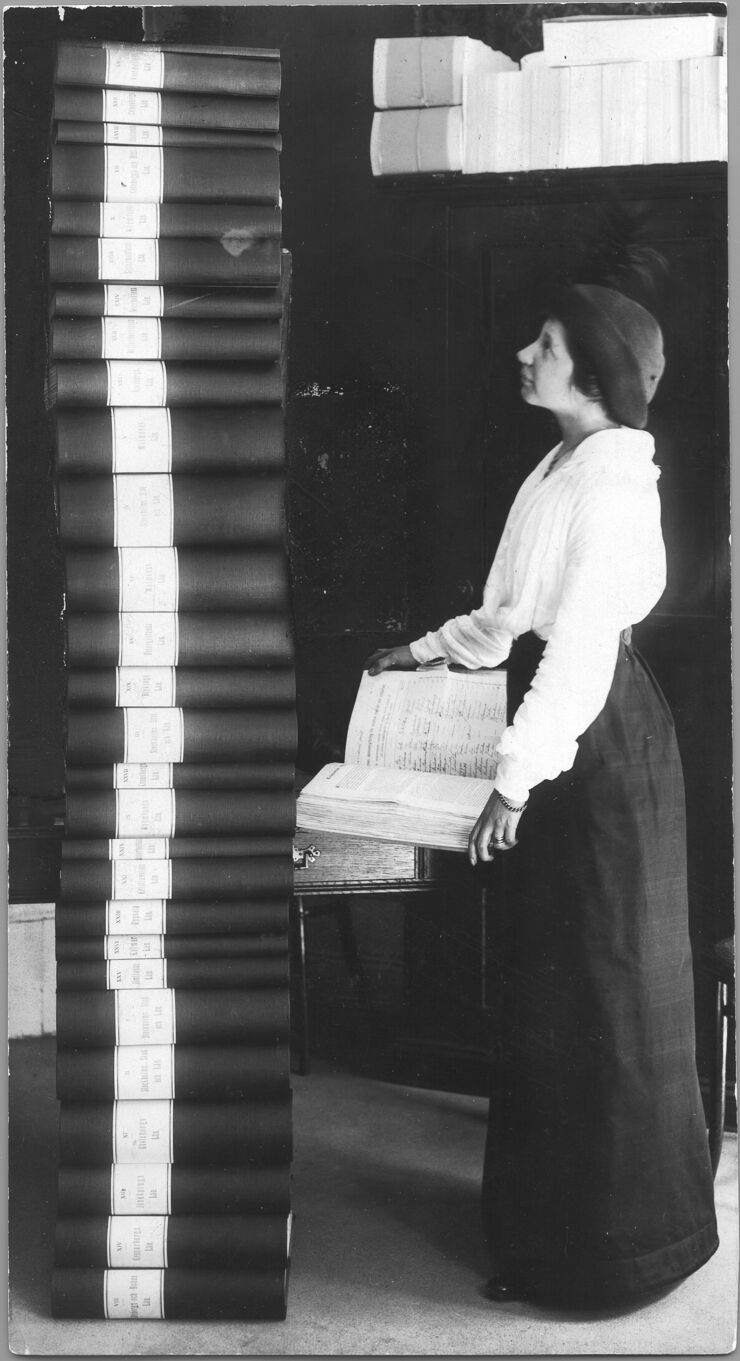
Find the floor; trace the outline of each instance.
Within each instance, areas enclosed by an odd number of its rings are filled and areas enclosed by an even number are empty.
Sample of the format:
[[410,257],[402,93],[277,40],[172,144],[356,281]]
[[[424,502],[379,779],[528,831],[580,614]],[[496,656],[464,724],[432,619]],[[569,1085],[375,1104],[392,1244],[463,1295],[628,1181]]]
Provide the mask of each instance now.
[[392,1085],[318,1065],[309,1077],[295,1077],[294,1237],[288,1316],[283,1324],[56,1322],[49,1317],[49,1280],[53,1237],[56,1110],[53,1087],[53,1040],[23,1040],[11,1044],[10,1347],[15,1354],[59,1355],[462,1355],[722,1355],[734,1350],[738,1276],[737,1137],[727,1134],[716,1186],[721,1248],[712,1260],[699,1272],[658,1301],[627,1313],[577,1315],[556,1313],[528,1305],[491,1305],[478,1294],[486,1270],[478,1228],[478,1187],[485,1128],[486,1100]]

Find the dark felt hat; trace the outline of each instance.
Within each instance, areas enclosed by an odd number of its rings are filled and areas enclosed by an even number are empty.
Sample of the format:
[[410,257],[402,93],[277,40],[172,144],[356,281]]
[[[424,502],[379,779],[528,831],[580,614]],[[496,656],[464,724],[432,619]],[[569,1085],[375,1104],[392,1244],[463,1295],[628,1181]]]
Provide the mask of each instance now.
[[647,424],[648,407],[664,369],[663,339],[661,329],[654,317],[644,307],[618,291],[603,286],[578,284],[564,290],[561,318],[574,344],[588,359],[596,375],[610,414],[623,425],[640,429]]

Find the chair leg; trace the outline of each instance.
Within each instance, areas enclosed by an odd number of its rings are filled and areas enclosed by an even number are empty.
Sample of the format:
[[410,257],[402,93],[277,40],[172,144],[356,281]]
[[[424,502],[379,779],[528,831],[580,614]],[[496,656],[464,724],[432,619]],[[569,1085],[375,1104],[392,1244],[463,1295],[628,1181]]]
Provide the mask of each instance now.
[[712,1077],[710,1105],[709,1142],[710,1157],[713,1175],[716,1175],[720,1159],[724,1132],[725,1116],[726,1085],[728,996],[726,983],[719,981],[717,985],[715,1007],[715,1059]]
[[293,899],[297,932],[299,1033],[299,1043],[298,1047],[299,1063],[298,1071],[302,1075],[308,1075],[310,1067],[310,1057],[307,975],[306,956],[306,911],[302,895],[295,895]]

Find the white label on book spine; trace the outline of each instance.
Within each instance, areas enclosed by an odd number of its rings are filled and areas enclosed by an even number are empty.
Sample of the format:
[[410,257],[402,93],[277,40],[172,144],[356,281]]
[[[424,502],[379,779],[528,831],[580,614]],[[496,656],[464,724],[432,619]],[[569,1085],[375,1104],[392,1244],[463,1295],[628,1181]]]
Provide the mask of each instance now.
[[161,94],[155,90],[113,89],[103,89],[103,122],[110,122],[154,124],[161,124]]
[[161,49],[147,45],[137,46],[127,44],[105,43],[105,85],[131,87],[152,90],[159,90],[163,87],[165,63],[164,53]]
[[111,202],[138,202],[161,203],[163,198],[163,182],[164,156],[162,147],[104,145],[104,200]]
[[172,546],[174,529],[174,499],[172,477],[166,473],[117,475],[113,476],[114,542],[115,547],[147,547]]
[[161,1320],[165,1319],[164,1306],[164,1271],[159,1269],[129,1270],[120,1269],[104,1271],[104,1307],[106,1319],[145,1320]]
[[167,708],[145,709],[127,708],[123,710],[124,720],[124,761],[163,761],[182,763],[184,753],[184,720],[182,708]]
[[152,360],[107,360],[107,406],[145,406],[160,407],[166,405],[167,395],[166,369],[163,362]]
[[164,293],[162,287],[154,284],[128,285],[116,283],[104,285],[104,311],[105,315],[124,316],[162,316],[164,309]]
[[153,1044],[148,1046],[122,1045],[114,1050],[114,1094],[116,1100],[134,1100],[175,1099],[175,1051],[173,1045]]
[[128,1100],[115,1102],[113,1109],[113,1132],[112,1162],[130,1164],[171,1163],[173,1159],[173,1107],[171,1100]]
[[108,990],[166,989],[167,985],[166,977],[167,973],[166,960],[154,958],[150,960],[108,960],[106,969]]
[[167,1220],[163,1215],[144,1215],[110,1216],[108,1220],[107,1247],[108,1264],[111,1268],[134,1267],[148,1267],[163,1268],[167,1266]]
[[131,1045],[173,1045],[176,1041],[175,995],[172,989],[156,988],[151,990],[145,989],[117,989],[114,1000],[115,1008],[116,1044],[124,1046]]
[[100,227],[99,234],[101,238],[142,238],[155,239],[159,237],[160,223],[159,205],[146,203],[125,204],[100,202]]
[[155,899],[170,898],[172,894],[172,861],[163,859],[158,861],[124,860],[111,862],[112,899]]
[[[104,938],[104,956],[107,962],[125,961],[135,963],[142,961],[153,961],[164,960],[164,936],[160,933],[146,932],[144,927],[141,934],[107,934]],[[165,981],[161,986],[167,986]]]
[[176,669],[172,667],[116,667],[116,707],[127,707],[174,706],[176,702]]
[[166,961],[163,959],[133,960],[107,961],[107,990],[134,990],[167,989],[166,977],[167,973]]
[[149,665],[154,666],[177,666],[179,654],[179,614],[158,612],[126,612],[119,615],[119,666]]
[[103,138],[105,144],[113,146],[119,145],[134,146],[154,146],[159,147],[163,145],[163,131],[161,126],[154,124],[135,124],[119,122],[108,122],[104,125]]
[[[173,775],[173,767],[171,763],[159,762],[161,763],[117,763],[113,768],[113,787],[117,789],[134,788],[163,788],[172,787]],[[128,668],[118,668],[122,670]]]
[[128,837],[124,838],[109,839],[109,860],[137,859],[162,860],[169,858],[169,842],[167,838],[157,837]]
[[114,1164],[111,1169],[111,1213],[120,1215],[141,1214],[171,1214],[171,1166],[163,1164],[147,1164],[136,1167]]
[[[156,281],[159,276],[159,244],[157,240],[117,238],[102,235],[98,240],[98,277],[100,281]],[[136,358],[146,358],[148,355],[135,355]]]
[[127,900],[118,901],[110,900],[106,903],[106,934],[110,936],[136,934],[153,934],[162,935],[165,931],[166,907],[164,899],[142,901],[132,897]]
[[169,837],[175,835],[176,813],[175,791],[171,789],[149,790],[116,790],[116,836],[121,838],[134,837]]
[[152,611],[176,612],[179,606],[179,581],[177,548],[172,547],[147,547],[118,548],[119,581],[119,611],[145,612]]
[[161,321],[157,318],[122,318],[102,317],[102,343],[103,359],[161,359]]
[[112,473],[130,474],[138,472],[167,473],[172,469],[172,431],[170,408],[131,408],[111,408],[112,458]]

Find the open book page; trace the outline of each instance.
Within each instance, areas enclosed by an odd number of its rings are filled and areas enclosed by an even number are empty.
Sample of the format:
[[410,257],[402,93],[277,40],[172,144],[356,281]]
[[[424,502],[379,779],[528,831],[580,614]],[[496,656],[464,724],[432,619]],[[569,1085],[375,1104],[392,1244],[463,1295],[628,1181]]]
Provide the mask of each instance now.
[[502,671],[485,670],[460,672],[443,667],[413,671],[386,671],[377,676],[363,675],[350,722],[345,753],[346,762],[353,765],[427,771],[494,780],[496,763],[495,749],[506,723],[506,676]]

